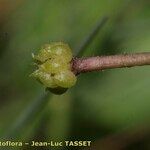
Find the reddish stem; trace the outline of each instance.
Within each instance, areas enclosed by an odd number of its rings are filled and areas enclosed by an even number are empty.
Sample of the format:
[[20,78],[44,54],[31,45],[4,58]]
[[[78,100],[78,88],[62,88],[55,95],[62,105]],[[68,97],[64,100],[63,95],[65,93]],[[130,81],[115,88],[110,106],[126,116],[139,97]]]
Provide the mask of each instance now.
[[86,58],[74,58],[72,62],[72,69],[75,74],[78,74],[86,72],[94,71],[98,71],[106,69],[118,68],[131,67],[137,66],[150,65],[150,52],[144,52],[146,53],[142,53],[126,54],[119,55],[105,56],[88,57]]

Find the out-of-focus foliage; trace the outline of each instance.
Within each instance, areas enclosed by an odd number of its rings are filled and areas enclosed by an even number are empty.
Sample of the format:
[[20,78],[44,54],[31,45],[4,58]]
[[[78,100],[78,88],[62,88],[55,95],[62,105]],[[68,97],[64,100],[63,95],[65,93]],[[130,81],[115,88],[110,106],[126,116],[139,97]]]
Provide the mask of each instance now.
[[[70,0],[38,0],[34,1],[28,0],[0,0],[0,89],[0,135],[3,135],[6,131],[30,102],[38,96],[44,90],[42,86],[30,78],[29,75],[32,71],[33,65],[31,55],[32,52],[37,52],[40,47],[44,44],[55,41],[65,41],[73,48],[75,54],[75,49],[99,19],[104,16],[109,16],[109,20],[99,34],[85,52],[85,56],[91,56],[95,55],[120,53],[150,51],[150,4],[148,0],[97,0],[82,0],[78,1]],[[97,138],[102,138],[104,134],[114,131],[114,132],[120,129],[133,124],[138,124],[145,121],[149,122],[150,108],[150,94],[149,90],[150,86],[150,69],[148,65],[147,67],[139,67],[127,69],[120,69],[84,74],[79,76],[77,84],[65,94],[62,96],[53,96],[49,103],[41,115],[21,133],[21,137],[26,140],[35,139],[72,139],[93,140]]]

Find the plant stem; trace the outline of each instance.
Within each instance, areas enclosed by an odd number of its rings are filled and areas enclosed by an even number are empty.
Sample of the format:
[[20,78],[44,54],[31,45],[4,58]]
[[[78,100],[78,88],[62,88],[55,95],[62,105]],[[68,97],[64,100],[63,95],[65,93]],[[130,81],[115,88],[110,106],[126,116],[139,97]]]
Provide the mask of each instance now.
[[35,119],[43,110],[49,101],[51,95],[49,93],[45,93],[43,94],[42,92],[42,95],[34,101],[30,102],[27,108],[23,111],[17,119],[8,130],[8,132],[1,138],[5,139],[9,139],[16,138],[20,135],[22,131],[27,125],[31,124],[31,122],[35,121]]
[[106,15],[105,17],[101,18],[92,29],[89,33],[84,39],[81,43],[76,49],[78,50],[77,53],[78,56],[82,56],[84,52],[84,51],[91,43],[102,28],[105,24],[107,22],[108,18]]
[[150,65],[150,52],[143,52],[145,53],[141,53],[125,54],[118,55],[106,56],[98,56],[94,57],[80,58],[74,58],[72,62],[72,69],[75,74],[77,74],[94,71],[99,71],[107,69],[119,68],[130,67],[139,66]]

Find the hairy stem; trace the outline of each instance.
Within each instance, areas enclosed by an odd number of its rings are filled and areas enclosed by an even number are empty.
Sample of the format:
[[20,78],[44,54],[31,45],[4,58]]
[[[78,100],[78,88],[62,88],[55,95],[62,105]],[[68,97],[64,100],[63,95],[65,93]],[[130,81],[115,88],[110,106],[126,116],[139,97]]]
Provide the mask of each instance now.
[[150,65],[150,52],[146,52],[142,53],[126,54],[117,55],[107,56],[86,57],[88,58],[74,58],[72,62],[72,69],[75,74],[79,74],[81,73],[95,71],[99,71],[107,69],[117,68],[132,67],[137,66]]

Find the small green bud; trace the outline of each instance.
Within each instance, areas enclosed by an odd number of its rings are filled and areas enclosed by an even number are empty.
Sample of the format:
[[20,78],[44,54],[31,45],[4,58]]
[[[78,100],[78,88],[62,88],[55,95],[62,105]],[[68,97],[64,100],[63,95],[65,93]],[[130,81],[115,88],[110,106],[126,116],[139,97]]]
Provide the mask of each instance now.
[[67,89],[71,87],[75,84],[77,79],[76,78],[75,74],[71,71],[71,67],[70,63],[72,59],[72,52],[70,48],[67,44],[60,42],[55,42],[53,43],[44,45],[37,55],[32,54],[33,59],[34,59],[38,69],[31,74],[32,78],[33,77],[41,83],[50,91],[56,94],[61,94],[67,91]]
[[76,83],[76,75],[75,77],[74,73],[70,72],[72,71],[66,70],[64,71],[63,71],[59,73],[54,76],[54,80],[55,82],[58,86],[66,88],[71,87]]
[[70,47],[69,48],[68,44],[65,44],[61,42],[54,42],[50,44],[45,44],[40,51],[39,54],[35,55],[33,55],[33,59],[38,60],[36,61],[44,62],[49,59],[56,58],[62,58],[66,61],[71,61],[72,57],[72,53]]
[[39,64],[39,68],[45,72],[55,74],[63,70],[69,70],[70,68],[70,64],[67,63],[62,61],[59,59],[51,59],[49,60],[48,60],[44,63],[40,65]]
[[51,75],[52,74],[49,74],[40,70],[38,70],[34,71],[31,75],[33,77],[38,81],[44,85],[45,87],[49,87],[54,88],[58,86],[56,85],[54,80]]

